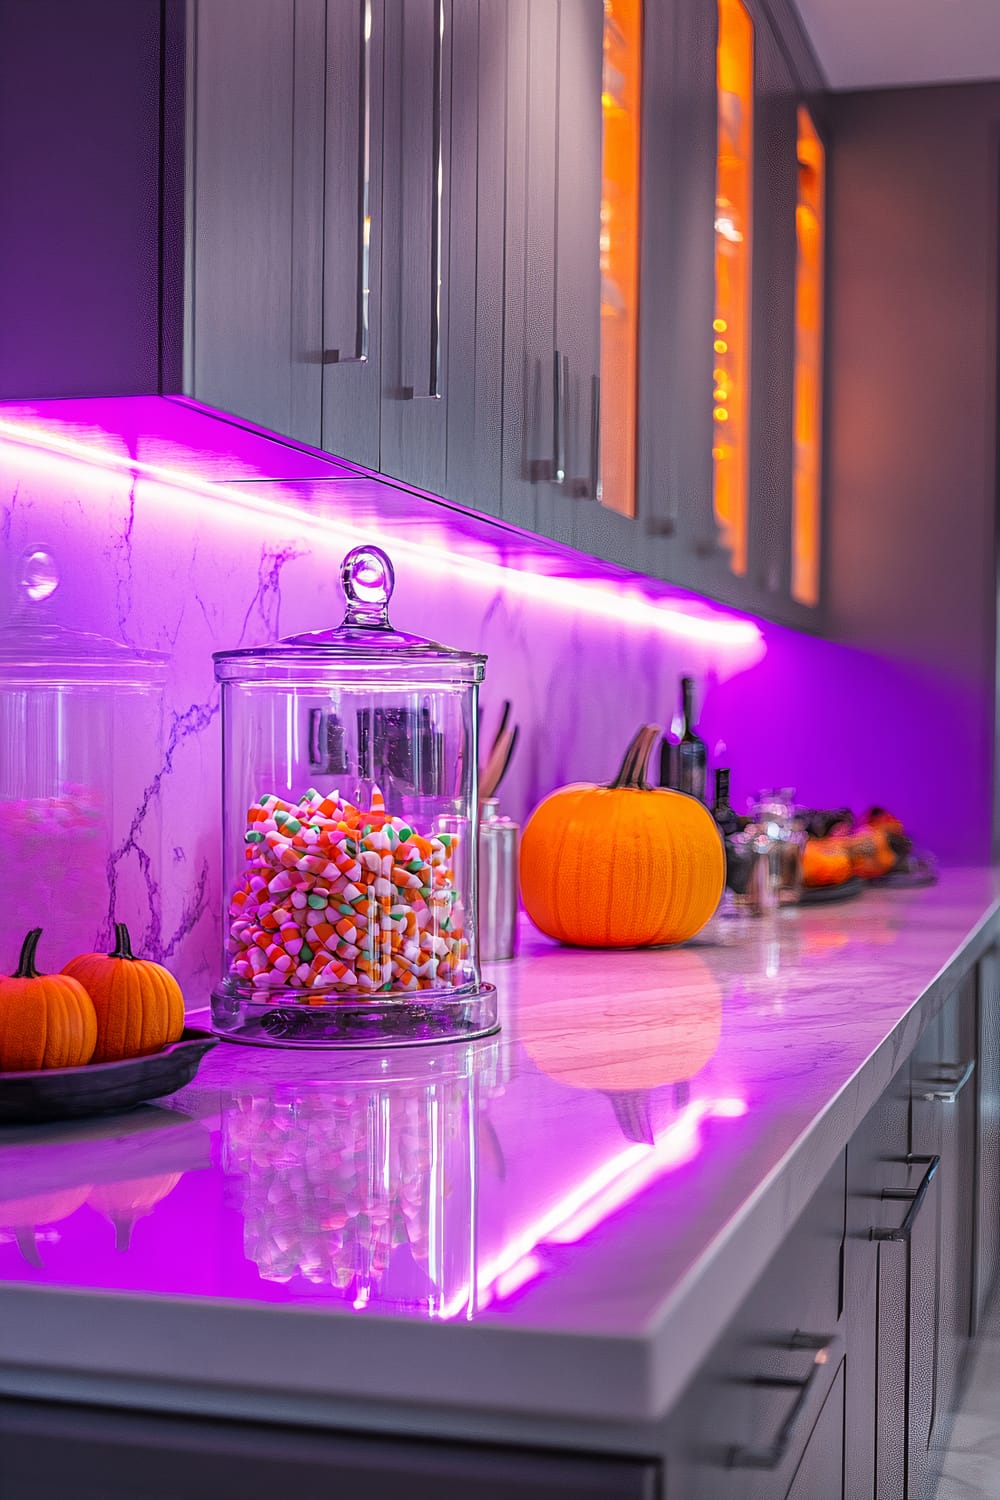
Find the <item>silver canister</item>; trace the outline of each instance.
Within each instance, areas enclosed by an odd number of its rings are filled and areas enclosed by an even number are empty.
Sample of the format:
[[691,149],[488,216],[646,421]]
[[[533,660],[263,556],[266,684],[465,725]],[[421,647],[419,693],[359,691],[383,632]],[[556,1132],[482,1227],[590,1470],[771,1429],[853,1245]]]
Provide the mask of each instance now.
[[479,955],[482,961],[506,960],[516,956],[517,942],[518,892],[517,867],[519,826],[511,819],[499,815],[497,799],[488,798],[480,803],[478,926]]

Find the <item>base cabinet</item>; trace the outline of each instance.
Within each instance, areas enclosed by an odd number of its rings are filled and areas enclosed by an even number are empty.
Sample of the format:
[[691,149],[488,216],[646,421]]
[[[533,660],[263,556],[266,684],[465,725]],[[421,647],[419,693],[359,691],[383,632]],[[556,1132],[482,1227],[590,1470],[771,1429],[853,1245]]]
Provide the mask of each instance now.
[[8,1500],[117,1500],[209,1500],[238,1495],[241,1500],[272,1500],[275,1495],[295,1495],[296,1500],[355,1500],[571,1500],[659,1500],[659,1465],[635,1460],[595,1458],[484,1447],[413,1442],[159,1416],[39,1402],[0,1400],[0,1494]]

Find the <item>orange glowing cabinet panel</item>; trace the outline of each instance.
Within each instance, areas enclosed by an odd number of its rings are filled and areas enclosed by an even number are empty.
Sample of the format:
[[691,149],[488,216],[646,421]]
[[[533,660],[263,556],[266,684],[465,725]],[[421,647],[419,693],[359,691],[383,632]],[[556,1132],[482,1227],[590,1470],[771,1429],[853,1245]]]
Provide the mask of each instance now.
[[731,572],[742,576],[747,570],[749,444],[750,295],[754,51],[753,22],[740,0],[718,0],[717,92],[718,96],[718,131],[715,228],[715,317],[713,322],[714,510],[722,544],[729,551]]
[[795,321],[793,510],[792,515],[792,596],[808,606],[819,602],[821,531],[821,448],[822,406],[825,152],[807,108],[800,106],[798,113],[798,192],[796,210],[797,255]]
[[641,101],[642,0],[604,0],[603,77],[603,161],[600,238],[601,316],[600,500],[608,507],[630,517],[636,514],[635,494],[639,251],[639,169]]

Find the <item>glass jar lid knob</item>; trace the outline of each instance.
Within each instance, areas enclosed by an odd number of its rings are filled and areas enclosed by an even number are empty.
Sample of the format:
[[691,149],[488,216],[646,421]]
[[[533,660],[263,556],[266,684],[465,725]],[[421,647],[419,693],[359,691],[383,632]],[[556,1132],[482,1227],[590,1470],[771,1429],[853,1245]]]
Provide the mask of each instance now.
[[341,583],[347,602],[344,625],[362,627],[368,629],[391,630],[388,607],[394,586],[394,570],[389,557],[380,548],[366,544],[352,549],[343,560],[341,571]]

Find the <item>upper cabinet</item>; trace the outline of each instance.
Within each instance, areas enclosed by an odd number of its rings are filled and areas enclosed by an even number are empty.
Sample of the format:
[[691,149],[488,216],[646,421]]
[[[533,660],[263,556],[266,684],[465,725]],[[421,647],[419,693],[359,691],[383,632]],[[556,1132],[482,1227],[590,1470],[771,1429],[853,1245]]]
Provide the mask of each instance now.
[[821,597],[824,147],[808,90],[759,0],[266,0],[191,0],[187,392],[208,403],[568,545],[792,623],[815,624]]
[[187,391],[202,401],[415,485],[490,509],[499,510],[503,240],[503,85],[490,78],[490,58],[504,56],[503,0],[193,0],[190,17]]

